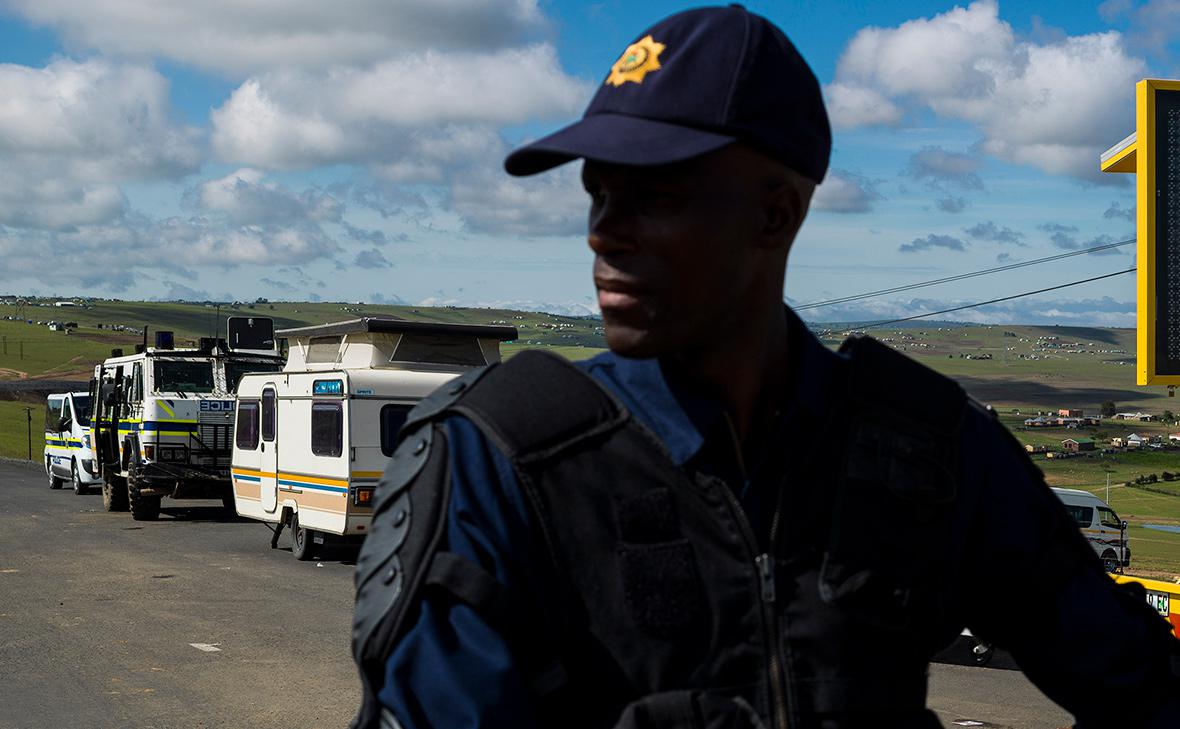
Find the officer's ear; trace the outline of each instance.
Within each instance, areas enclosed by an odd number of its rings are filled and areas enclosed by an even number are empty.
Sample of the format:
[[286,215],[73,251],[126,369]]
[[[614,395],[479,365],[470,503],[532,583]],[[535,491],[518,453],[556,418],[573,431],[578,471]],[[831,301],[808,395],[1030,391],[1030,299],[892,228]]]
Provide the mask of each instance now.
[[765,178],[765,192],[763,226],[761,232],[765,248],[789,248],[795,237],[806,215],[815,186],[814,182],[781,165],[775,165],[775,169]]

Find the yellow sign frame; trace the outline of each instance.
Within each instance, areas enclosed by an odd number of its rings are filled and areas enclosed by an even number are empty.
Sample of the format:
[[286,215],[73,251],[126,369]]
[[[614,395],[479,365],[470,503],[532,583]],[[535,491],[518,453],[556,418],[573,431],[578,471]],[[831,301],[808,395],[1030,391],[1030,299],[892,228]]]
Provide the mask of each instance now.
[[1136,84],[1136,131],[1101,156],[1100,167],[1104,173],[1136,173],[1137,283],[1137,340],[1136,381],[1137,385],[1180,386],[1180,375],[1161,374],[1156,371],[1157,313],[1156,300],[1156,172],[1154,163],[1157,143],[1155,124],[1156,93],[1160,91],[1180,91],[1180,80],[1144,79]]

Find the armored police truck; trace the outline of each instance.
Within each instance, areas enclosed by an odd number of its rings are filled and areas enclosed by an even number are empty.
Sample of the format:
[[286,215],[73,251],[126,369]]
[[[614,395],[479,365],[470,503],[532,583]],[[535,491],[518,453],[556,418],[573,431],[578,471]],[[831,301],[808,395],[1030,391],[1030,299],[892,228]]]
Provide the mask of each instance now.
[[197,348],[177,349],[171,332],[156,332],[154,348],[140,344],[134,354],[124,355],[120,349],[96,368],[91,383],[92,414],[91,436],[102,484],[103,504],[108,511],[130,510],[135,520],[152,520],[158,517],[162,498],[218,498],[231,511],[233,500],[229,474],[235,386],[245,372],[274,372],[282,368],[270,318],[229,317],[228,339],[200,338]]
[[66,479],[70,481],[76,495],[86,494],[91,486],[101,482],[91,447],[90,426],[90,398],[87,392],[72,392],[48,395],[46,407],[44,459],[51,489],[60,489]]
[[291,344],[283,372],[244,375],[237,390],[237,414],[232,464],[234,498],[238,515],[276,524],[270,546],[274,548],[284,524],[290,527],[294,556],[301,560],[311,559],[318,546],[333,538],[359,540],[365,535],[371,516],[374,489],[395,446],[398,432],[415,403],[451,378],[500,359],[499,343],[517,338],[514,327],[422,323],[389,318],[360,318],[351,321],[279,331]]

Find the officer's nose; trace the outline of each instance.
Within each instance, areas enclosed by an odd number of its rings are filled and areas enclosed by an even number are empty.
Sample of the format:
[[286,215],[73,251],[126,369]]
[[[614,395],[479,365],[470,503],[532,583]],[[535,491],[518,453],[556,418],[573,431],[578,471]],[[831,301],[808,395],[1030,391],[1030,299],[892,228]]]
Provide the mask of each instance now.
[[598,255],[624,252],[635,248],[635,240],[629,220],[628,207],[617,197],[601,194],[592,202],[589,215],[588,234],[588,246]]

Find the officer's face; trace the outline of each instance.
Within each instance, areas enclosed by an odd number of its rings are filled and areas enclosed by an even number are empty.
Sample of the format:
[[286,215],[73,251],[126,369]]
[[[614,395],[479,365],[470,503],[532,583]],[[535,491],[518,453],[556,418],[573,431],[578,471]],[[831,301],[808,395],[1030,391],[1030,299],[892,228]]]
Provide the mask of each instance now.
[[767,234],[765,158],[744,147],[734,145],[686,162],[651,168],[629,167],[586,161],[582,179],[591,199],[588,242],[595,256],[594,276],[608,344],[615,353],[630,357],[651,357],[684,354],[724,341],[754,306],[781,306],[782,266],[785,262],[786,249],[768,250]]

